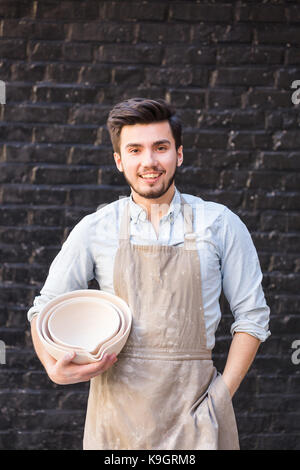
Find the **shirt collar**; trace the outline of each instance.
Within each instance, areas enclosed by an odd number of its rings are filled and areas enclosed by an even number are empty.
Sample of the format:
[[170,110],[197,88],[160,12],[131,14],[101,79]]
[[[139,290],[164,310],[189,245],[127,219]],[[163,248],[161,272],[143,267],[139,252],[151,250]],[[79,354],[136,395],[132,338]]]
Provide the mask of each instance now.
[[[172,224],[180,211],[181,205],[181,200],[180,193],[175,186],[175,192],[169,207],[168,211],[162,218],[163,221],[168,219]],[[144,221],[148,220],[146,212],[143,207],[139,205],[133,201],[132,192],[129,199],[130,211],[130,216],[132,221],[136,224],[139,220]]]

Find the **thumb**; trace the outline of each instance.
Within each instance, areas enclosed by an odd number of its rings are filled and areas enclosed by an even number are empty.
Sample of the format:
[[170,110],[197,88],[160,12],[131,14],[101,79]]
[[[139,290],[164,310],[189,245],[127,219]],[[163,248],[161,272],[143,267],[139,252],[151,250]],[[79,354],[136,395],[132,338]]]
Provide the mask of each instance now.
[[61,365],[67,365],[75,358],[76,354],[74,351],[72,351],[67,353],[57,362],[60,362]]

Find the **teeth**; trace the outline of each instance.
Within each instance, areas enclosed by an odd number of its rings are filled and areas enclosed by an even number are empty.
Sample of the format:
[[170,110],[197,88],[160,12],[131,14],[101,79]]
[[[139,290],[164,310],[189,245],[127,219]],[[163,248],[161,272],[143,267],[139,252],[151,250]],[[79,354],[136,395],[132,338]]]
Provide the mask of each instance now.
[[161,174],[149,174],[145,175],[141,175],[142,178],[155,178],[159,176]]

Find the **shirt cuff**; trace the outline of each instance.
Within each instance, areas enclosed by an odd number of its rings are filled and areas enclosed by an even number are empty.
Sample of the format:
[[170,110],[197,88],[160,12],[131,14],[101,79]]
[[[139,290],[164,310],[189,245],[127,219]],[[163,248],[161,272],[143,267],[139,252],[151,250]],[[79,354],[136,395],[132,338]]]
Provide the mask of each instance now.
[[230,331],[232,335],[237,332],[242,332],[247,333],[255,337],[261,341],[262,342],[264,342],[271,334],[271,333],[268,329],[261,326],[254,322],[242,320],[238,320],[232,324],[231,329]]
[[30,323],[34,317],[38,315],[39,311],[36,307],[32,307],[28,310],[27,314],[27,318]]

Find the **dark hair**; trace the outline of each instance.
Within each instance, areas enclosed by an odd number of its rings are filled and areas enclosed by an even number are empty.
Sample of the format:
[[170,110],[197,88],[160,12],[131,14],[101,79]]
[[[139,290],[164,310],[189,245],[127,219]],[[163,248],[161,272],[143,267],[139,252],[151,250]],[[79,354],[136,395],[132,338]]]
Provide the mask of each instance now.
[[143,98],[131,98],[115,105],[108,115],[107,125],[114,151],[120,154],[120,136],[122,127],[126,125],[143,124],[147,124],[155,122],[168,121],[170,125],[173,137],[174,137],[176,150],[182,143],[182,128],[180,120],[169,103],[162,99],[155,100]]

